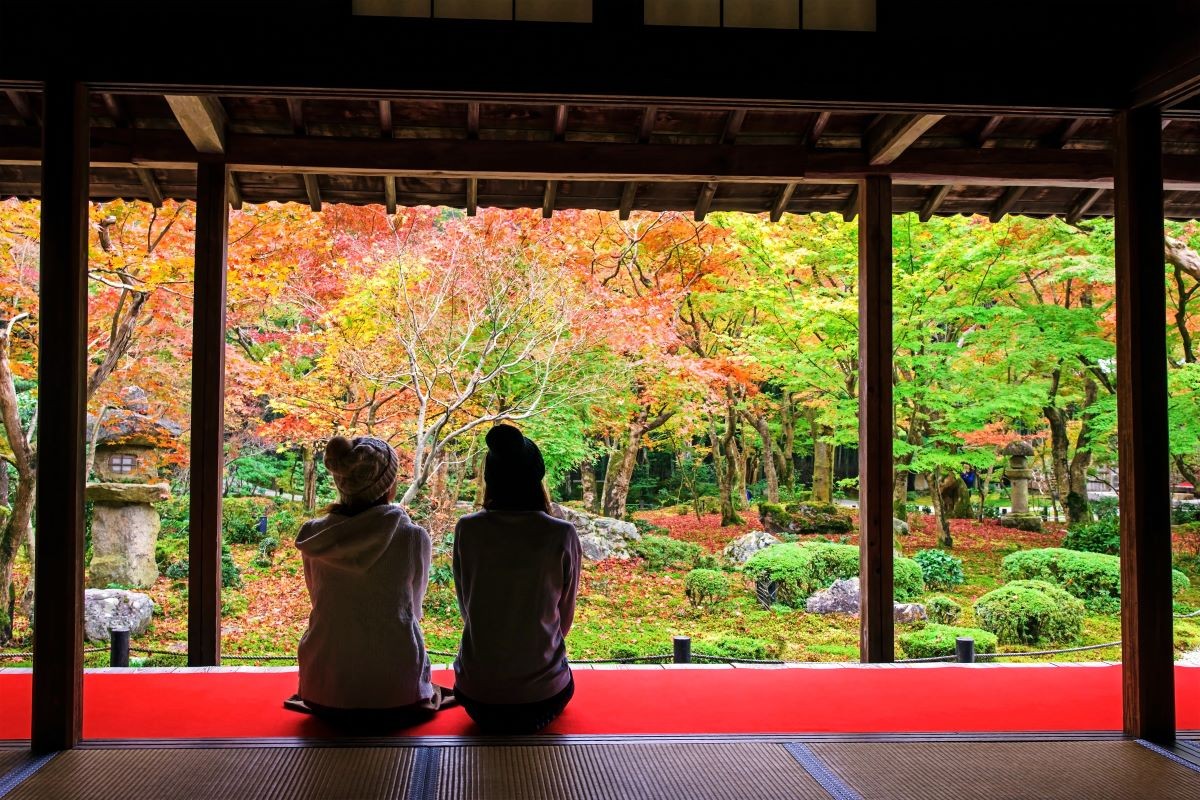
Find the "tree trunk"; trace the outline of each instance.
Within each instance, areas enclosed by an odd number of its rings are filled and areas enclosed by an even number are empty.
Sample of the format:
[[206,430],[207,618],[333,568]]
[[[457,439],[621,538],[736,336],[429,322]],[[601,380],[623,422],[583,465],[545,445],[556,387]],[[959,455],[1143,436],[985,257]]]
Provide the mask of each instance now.
[[595,463],[589,461],[580,465],[581,474],[582,496],[582,501],[585,508],[590,511],[595,511],[597,504],[597,492],[596,469]]
[[0,461],[0,505],[8,506],[10,501],[10,479],[7,462]]
[[315,511],[317,503],[317,458],[314,447],[306,445],[301,448],[301,456],[303,464],[303,502],[305,510],[310,512]]
[[776,467],[775,455],[776,450],[767,419],[763,416],[744,413],[744,417],[758,432],[761,443],[762,456],[761,460],[766,486],[766,501],[773,504],[779,503],[779,482]]
[[[710,436],[714,469],[717,478],[720,498],[721,526],[740,524],[741,520],[737,513],[737,506],[734,499],[736,466],[736,439],[727,432],[724,436],[718,434],[714,425],[710,429]],[[731,456],[728,450],[731,446],[735,452]]]
[[785,392],[780,402],[780,411],[782,442],[782,448],[777,452],[778,464],[777,470],[781,483],[791,489],[795,488],[794,446],[795,438],[795,409],[790,397]]
[[908,521],[907,505],[908,501],[908,480],[909,474],[907,470],[897,468],[894,472],[893,501],[893,517],[904,522]]
[[659,427],[668,421],[674,412],[665,411],[650,419],[648,408],[641,407],[627,428],[625,437],[619,442],[615,451],[610,453],[603,490],[602,512],[604,516],[620,519],[625,517],[628,493],[642,438],[645,434]]
[[832,430],[827,426],[814,427],[813,446],[814,447],[812,501],[822,503],[832,503],[834,456],[834,446],[826,437],[832,435]]
[[13,615],[16,604],[16,594],[13,579],[15,560],[20,549],[30,538],[36,479],[36,466],[34,452],[29,440],[31,434],[22,428],[14,379],[10,365],[10,344],[13,327],[24,315],[12,319],[0,333],[0,419],[5,429],[17,472],[18,481],[11,514],[0,533],[0,645],[6,644],[11,640],[13,629]]
[[1179,473],[1185,480],[1193,486],[1193,497],[1200,498],[1200,487],[1197,480],[1200,476],[1195,468],[1180,454],[1174,454],[1172,458]]
[[949,522],[944,509],[942,495],[940,489],[941,483],[937,471],[927,475],[926,479],[931,489],[930,494],[938,527],[937,538],[938,545],[947,548],[953,548],[953,542]]

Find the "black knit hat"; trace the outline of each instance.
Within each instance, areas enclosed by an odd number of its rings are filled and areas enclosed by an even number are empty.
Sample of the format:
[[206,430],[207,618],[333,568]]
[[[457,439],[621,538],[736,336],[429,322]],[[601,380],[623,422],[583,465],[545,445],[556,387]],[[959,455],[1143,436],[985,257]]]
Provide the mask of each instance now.
[[541,482],[545,475],[545,466],[541,452],[534,442],[521,434],[515,426],[499,424],[493,427],[486,436],[488,451],[485,461],[484,478],[487,484],[496,488]]

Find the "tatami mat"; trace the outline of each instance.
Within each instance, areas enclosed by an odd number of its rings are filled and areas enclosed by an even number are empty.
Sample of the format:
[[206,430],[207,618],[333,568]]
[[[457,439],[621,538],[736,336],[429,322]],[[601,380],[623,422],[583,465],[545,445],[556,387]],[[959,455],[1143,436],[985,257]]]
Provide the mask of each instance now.
[[0,749],[0,779],[2,779],[6,773],[24,763],[29,757],[29,750],[22,748],[20,749]]
[[647,800],[682,797],[691,800],[774,800],[781,797],[799,800],[828,800],[829,795],[780,745],[755,743],[624,744],[559,747],[476,747],[443,749],[439,769],[437,800],[495,800],[499,798],[522,798],[526,800],[598,800],[612,798]]
[[287,798],[358,800],[365,798],[406,798],[414,751],[409,748],[273,748],[267,749],[177,750],[78,750],[61,753],[6,796],[4,800],[280,800]]
[[1200,775],[1132,741],[1062,742],[1038,742],[820,743],[809,745],[837,776],[866,799],[885,798],[892,800],[990,800],[994,798],[1042,800],[1129,800],[1133,798],[1155,798],[1159,800],[1200,800]]

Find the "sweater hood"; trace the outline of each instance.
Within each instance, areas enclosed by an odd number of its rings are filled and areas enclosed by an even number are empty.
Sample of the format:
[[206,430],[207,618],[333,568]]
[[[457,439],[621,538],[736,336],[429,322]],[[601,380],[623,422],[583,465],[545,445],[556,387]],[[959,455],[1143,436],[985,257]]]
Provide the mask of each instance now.
[[296,547],[306,556],[342,569],[363,572],[370,569],[387,551],[401,531],[415,527],[403,509],[397,505],[383,505],[368,509],[353,516],[345,516],[334,513],[307,522],[299,530]]

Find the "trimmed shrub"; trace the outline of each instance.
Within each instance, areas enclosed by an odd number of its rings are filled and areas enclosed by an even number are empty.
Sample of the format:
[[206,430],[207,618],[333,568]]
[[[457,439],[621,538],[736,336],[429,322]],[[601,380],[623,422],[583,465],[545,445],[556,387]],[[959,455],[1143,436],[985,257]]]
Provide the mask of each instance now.
[[1072,525],[1062,543],[1062,548],[1080,551],[1114,555],[1118,555],[1120,550],[1119,519],[1114,516],[1106,516],[1094,522]]
[[[1045,548],[1015,552],[1003,559],[1002,570],[1006,580],[1041,580],[1057,584],[1074,596],[1085,601],[1089,609],[1103,613],[1111,613],[1119,608],[1120,592],[1120,569],[1118,556],[1059,548]],[[1181,572],[1172,569],[1172,592],[1176,595],[1190,587],[1190,580]]]
[[[757,581],[775,582],[777,586],[776,595],[779,602],[795,608],[803,608],[808,597],[815,592],[831,585],[835,580],[856,577],[860,572],[859,548],[855,546],[821,542],[809,542],[800,544],[785,543],[770,546],[754,554],[744,566],[743,572]],[[894,599],[904,602],[916,599],[925,589],[919,565],[911,559],[897,557],[894,564]]]
[[668,537],[650,535],[633,542],[630,549],[645,561],[645,567],[652,571],[662,571],[668,569],[689,569],[702,554],[702,548],[694,543],[676,540]]
[[257,555],[254,561],[254,565],[264,568],[268,568],[273,564],[273,560],[278,544],[278,540],[271,536],[267,536],[260,541]]
[[[227,545],[223,545],[222,551],[221,564],[222,588],[241,588],[243,584],[240,570],[232,558],[232,554]],[[187,579],[189,573],[189,561],[185,559],[180,559],[169,565],[165,571],[166,576],[175,580]]]
[[185,558],[172,562],[165,570],[166,577],[176,580],[187,579],[189,572],[189,562]]
[[240,498],[225,498],[223,502],[222,515],[223,535],[226,542],[237,544],[257,544],[266,535],[258,530],[258,520],[264,514],[270,516],[274,509],[274,503],[268,498],[244,497]]
[[930,624],[920,630],[904,633],[898,637],[898,643],[906,658],[931,658],[954,655],[957,637],[968,637],[974,639],[976,653],[995,653],[998,642],[997,635],[981,629],[958,627],[941,624]]
[[735,659],[769,660],[779,657],[779,647],[770,641],[757,638],[737,636],[717,636],[693,641],[693,653]]
[[953,625],[961,618],[962,608],[956,601],[944,595],[932,595],[924,601],[927,615],[930,622],[943,625]]
[[726,599],[730,593],[729,583],[724,573],[710,569],[692,569],[685,578],[685,593],[690,603],[695,607],[711,604]]
[[974,608],[976,616],[983,628],[995,634],[1002,644],[1036,644],[1042,642],[1071,642],[1079,636],[1084,612],[1084,603],[1054,584],[1039,580],[1015,580],[978,598]]
[[942,550],[935,549],[917,551],[912,558],[920,567],[924,581],[929,588],[947,589],[965,582],[962,560],[952,556]]
[[1200,503],[1179,503],[1172,506],[1172,524],[1176,525],[1200,522]]

